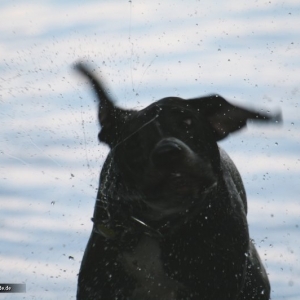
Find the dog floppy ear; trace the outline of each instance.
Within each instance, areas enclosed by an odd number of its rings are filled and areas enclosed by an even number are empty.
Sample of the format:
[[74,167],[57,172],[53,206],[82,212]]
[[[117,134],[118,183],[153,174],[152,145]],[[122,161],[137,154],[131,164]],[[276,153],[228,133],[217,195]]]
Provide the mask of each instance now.
[[120,129],[124,123],[128,111],[122,109],[115,106],[113,102],[108,95],[100,81],[96,78],[92,72],[87,66],[82,63],[77,63],[74,68],[78,71],[88,79],[97,95],[98,101],[98,119],[101,126],[101,130],[98,136],[100,141],[107,143],[111,148],[117,143],[120,132]]
[[229,134],[238,130],[239,130],[245,126],[248,120],[262,121],[266,121],[276,123],[280,123],[282,120],[280,111],[278,114],[263,113],[253,110],[247,109],[231,104],[222,97],[218,95],[212,95],[210,96],[202,97],[188,100],[190,105],[197,110],[206,117],[213,129],[216,141],[218,141],[224,138]]

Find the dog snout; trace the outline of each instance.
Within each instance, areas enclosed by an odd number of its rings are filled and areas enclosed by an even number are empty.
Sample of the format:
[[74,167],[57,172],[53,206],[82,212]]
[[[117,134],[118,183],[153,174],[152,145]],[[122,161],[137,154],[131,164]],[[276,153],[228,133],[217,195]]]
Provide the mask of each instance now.
[[189,151],[189,148],[182,142],[181,141],[174,138],[167,138],[158,142],[153,150],[151,158],[154,165],[158,167],[164,167],[164,166],[168,167],[173,164],[178,163],[180,163],[185,157]]

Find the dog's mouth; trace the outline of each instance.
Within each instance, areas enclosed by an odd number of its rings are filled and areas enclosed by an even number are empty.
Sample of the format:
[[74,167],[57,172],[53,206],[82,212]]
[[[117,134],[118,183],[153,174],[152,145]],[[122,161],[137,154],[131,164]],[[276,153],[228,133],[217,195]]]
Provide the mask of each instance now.
[[176,201],[176,199],[180,201],[184,201],[185,197],[197,197],[216,181],[214,177],[210,176],[201,176],[183,172],[172,172],[157,180],[158,181],[148,189],[148,194],[153,197],[157,197],[157,201],[161,197],[171,197],[169,201]]
[[171,192],[173,191],[177,193],[185,195],[186,194],[194,194],[200,187],[198,186],[198,182],[197,178],[193,177],[193,176],[177,172],[175,173],[171,173],[165,182],[164,187],[167,191]]
[[193,205],[201,207],[202,203],[201,199],[205,199],[206,195],[216,187],[217,182],[215,177],[207,176],[203,177],[183,172],[172,172],[162,178],[155,186],[149,187],[145,195],[144,201],[149,208],[151,208],[150,212],[148,212],[146,217],[153,220],[156,219],[161,219],[173,215],[179,214],[187,210]]

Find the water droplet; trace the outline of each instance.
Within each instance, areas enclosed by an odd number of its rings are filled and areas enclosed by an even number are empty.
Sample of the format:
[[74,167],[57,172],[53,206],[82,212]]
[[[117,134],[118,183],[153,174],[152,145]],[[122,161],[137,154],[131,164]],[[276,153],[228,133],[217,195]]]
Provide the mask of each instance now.
[[52,201],[51,203],[52,207],[55,203],[55,201]]

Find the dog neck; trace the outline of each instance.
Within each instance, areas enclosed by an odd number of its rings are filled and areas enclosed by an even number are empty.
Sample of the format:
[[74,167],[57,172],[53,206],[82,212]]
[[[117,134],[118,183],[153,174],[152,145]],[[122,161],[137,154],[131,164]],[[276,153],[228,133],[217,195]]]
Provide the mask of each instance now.
[[[114,200],[107,197],[100,193],[98,194],[98,198],[96,201],[94,217],[91,219],[94,224],[93,231],[107,239],[117,239],[121,240],[129,238],[131,236],[135,236],[140,233],[156,238],[161,239],[168,235],[176,234],[177,231],[181,226],[190,222],[198,216],[202,215],[203,205],[207,206],[207,210],[211,207],[218,189],[217,184],[216,183],[202,192],[201,203],[194,201],[188,209],[175,213],[170,216],[158,220],[154,220],[151,218],[145,218],[145,216],[141,216],[138,211],[134,212],[127,208],[122,209],[117,212],[112,212],[108,204],[113,202]],[[148,213],[150,215],[155,213],[155,211],[149,211],[152,208],[148,208]],[[124,201],[118,201],[118,203],[124,203]],[[141,204],[141,206],[145,206],[145,204]],[[140,211],[144,211],[144,207]]]

